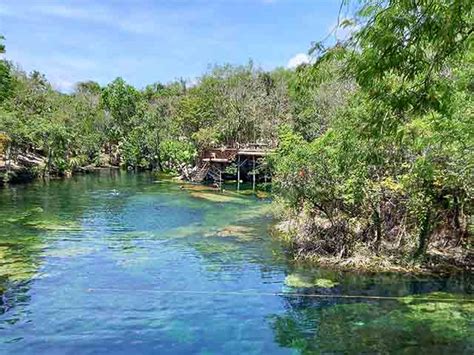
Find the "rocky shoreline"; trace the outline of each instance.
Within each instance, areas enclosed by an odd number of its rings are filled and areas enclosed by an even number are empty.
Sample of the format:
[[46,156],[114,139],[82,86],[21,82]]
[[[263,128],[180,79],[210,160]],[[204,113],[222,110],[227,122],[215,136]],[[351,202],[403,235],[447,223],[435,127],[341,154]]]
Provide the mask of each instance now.
[[393,272],[398,273],[443,275],[461,273],[474,274],[474,253],[470,250],[459,246],[442,248],[434,246],[428,249],[425,258],[418,260],[404,258],[397,250],[376,253],[362,244],[355,246],[349,255],[331,255],[319,252],[317,248],[318,239],[317,235],[309,235],[298,221],[294,219],[279,221],[272,228],[272,234],[284,243],[290,256],[298,263],[306,263],[346,271],[375,272]]
[[11,184],[22,183],[28,183],[39,177],[46,177],[50,178],[57,177],[69,177],[76,173],[86,173],[103,170],[104,169],[119,169],[118,166],[106,163],[98,166],[90,164],[85,166],[81,166],[77,167],[72,170],[59,173],[54,171],[47,172],[46,166],[47,162],[46,158],[41,155],[33,153],[24,153],[16,155],[15,160],[7,160],[4,156],[0,155],[0,186],[7,183]]

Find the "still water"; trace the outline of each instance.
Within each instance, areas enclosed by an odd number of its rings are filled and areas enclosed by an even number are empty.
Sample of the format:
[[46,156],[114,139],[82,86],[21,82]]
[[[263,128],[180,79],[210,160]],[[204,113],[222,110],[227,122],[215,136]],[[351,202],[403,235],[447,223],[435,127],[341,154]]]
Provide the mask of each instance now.
[[131,174],[116,172],[104,172],[60,181],[40,182],[0,189],[0,353],[43,354],[111,353],[196,354],[388,353],[473,353],[474,339],[472,284],[469,276],[442,278],[389,275],[365,275],[337,272],[292,263],[285,255],[281,245],[270,236],[270,201],[230,192],[219,194],[200,186],[183,185],[148,174]]

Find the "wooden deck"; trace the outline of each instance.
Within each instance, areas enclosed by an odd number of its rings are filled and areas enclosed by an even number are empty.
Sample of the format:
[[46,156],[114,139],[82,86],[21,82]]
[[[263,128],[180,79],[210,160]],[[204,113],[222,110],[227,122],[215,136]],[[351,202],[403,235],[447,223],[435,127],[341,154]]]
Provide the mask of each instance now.
[[240,158],[247,157],[264,157],[274,152],[274,149],[254,148],[250,147],[236,148],[229,148],[223,147],[221,148],[215,148],[209,149],[204,152],[201,157],[201,161],[205,162],[228,163],[235,161],[239,156]]
[[[192,181],[202,181],[209,177],[216,185],[221,186],[225,175],[229,175],[226,169],[230,166],[235,165],[237,172],[235,177],[237,180],[237,189],[239,189],[242,175],[241,172],[248,177],[250,174],[254,190],[258,173],[258,166],[260,165],[261,159],[273,153],[275,151],[267,145],[261,144],[248,144],[242,145],[236,144],[236,146],[230,147],[213,147],[202,152],[200,156],[198,168]],[[264,178],[267,182],[267,175],[265,174]]]

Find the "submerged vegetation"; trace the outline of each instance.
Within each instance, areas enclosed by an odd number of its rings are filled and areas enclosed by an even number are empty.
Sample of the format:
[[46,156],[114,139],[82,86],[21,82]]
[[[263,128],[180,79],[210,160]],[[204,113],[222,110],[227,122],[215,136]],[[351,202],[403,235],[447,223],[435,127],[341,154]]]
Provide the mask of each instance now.
[[315,279],[309,277],[305,275],[295,274],[290,274],[285,279],[285,285],[292,287],[299,288],[308,288],[312,287],[329,288],[335,287],[338,283],[333,281],[329,279],[325,279],[321,278]]
[[[417,264],[429,267],[440,265],[472,266],[471,246],[474,184],[473,63],[473,3],[468,0],[407,1],[364,0],[356,2],[342,1],[339,27],[350,33],[346,38],[315,43],[311,50],[313,61],[294,70],[280,69],[266,72],[250,64],[242,66],[216,66],[190,86],[183,80],[167,84],[156,83],[139,90],[118,78],[104,87],[92,81],[78,83],[71,94],[60,93],[38,72],[27,74],[10,62],[0,61],[0,173],[6,181],[25,176],[63,175],[104,166],[122,166],[126,168],[177,171],[184,165],[193,164],[202,151],[212,145],[264,141],[279,145],[276,152],[267,162],[273,173],[274,204],[284,220],[294,256],[332,263],[343,263],[351,267],[377,265],[387,268]],[[230,201],[234,196],[211,194],[195,190],[193,196],[218,203]],[[352,10],[346,19],[341,19],[344,7]],[[54,225],[36,225],[35,228],[54,229]]]
[[[423,346],[423,351],[437,353],[470,353],[473,345],[473,315],[472,274],[448,276],[355,273],[303,265],[287,259],[281,244],[269,237],[267,227],[271,220],[268,213],[269,202],[248,196],[237,196],[224,202],[193,196],[193,191],[218,195],[222,193],[197,185],[183,187],[170,180],[153,183],[157,177],[149,173],[136,174],[113,170],[73,177],[62,181],[36,181],[29,185],[0,190],[0,347],[4,353],[40,353],[47,347],[50,352],[64,352],[66,339],[70,350],[81,353],[85,348],[100,351],[106,347],[132,352],[159,348],[176,353],[334,353],[413,353]],[[76,342],[79,333],[82,341]]]
[[[379,303],[342,303],[330,307],[297,309],[282,316],[275,316],[273,325],[276,335],[276,339],[281,345],[296,348],[304,354],[334,352],[357,352],[388,353],[393,352],[394,346],[403,352],[411,352],[421,349],[437,353],[454,352],[463,353],[473,346],[474,337],[471,318],[473,310],[473,304],[451,294],[437,292],[425,295],[401,297],[398,301]],[[315,333],[308,333],[307,328],[316,329]],[[447,298],[452,300],[437,301],[441,298]],[[419,335],[414,339],[413,334]]]

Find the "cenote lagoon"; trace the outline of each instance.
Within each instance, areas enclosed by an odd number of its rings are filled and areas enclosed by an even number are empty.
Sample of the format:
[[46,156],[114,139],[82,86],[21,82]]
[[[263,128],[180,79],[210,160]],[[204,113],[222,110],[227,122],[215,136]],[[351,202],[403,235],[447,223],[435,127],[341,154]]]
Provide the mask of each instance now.
[[314,266],[296,265],[287,257],[281,244],[270,235],[270,201],[229,192],[220,194],[198,185],[184,185],[148,174],[135,174],[113,171],[105,171],[100,173],[74,177],[70,179],[11,186],[0,191],[0,353],[134,353],[187,354],[370,353],[473,353],[474,344],[472,283],[468,276],[441,277],[397,275],[366,275],[326,270]]

